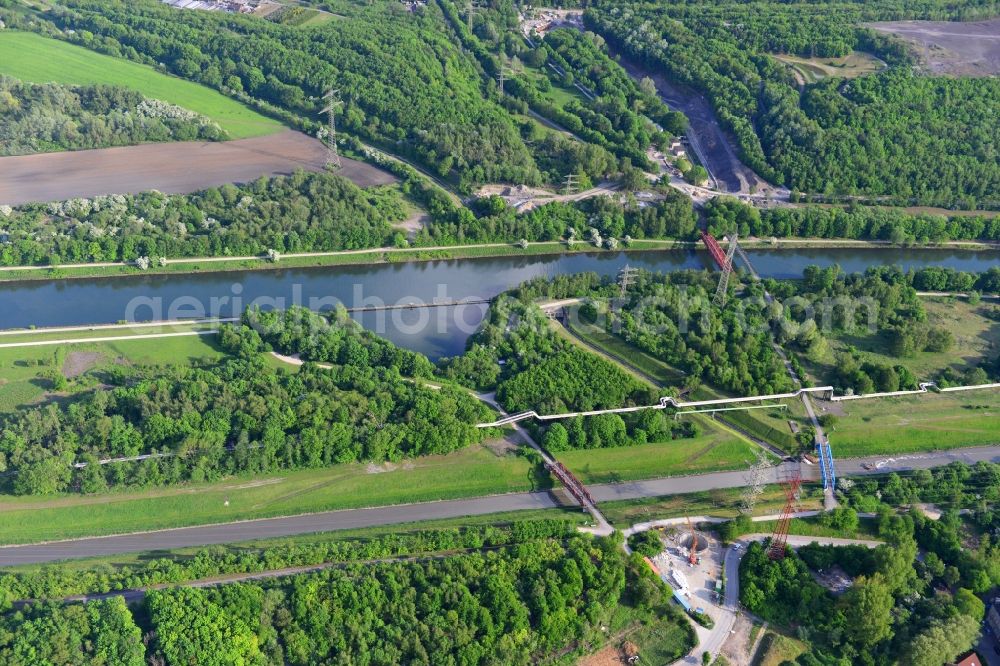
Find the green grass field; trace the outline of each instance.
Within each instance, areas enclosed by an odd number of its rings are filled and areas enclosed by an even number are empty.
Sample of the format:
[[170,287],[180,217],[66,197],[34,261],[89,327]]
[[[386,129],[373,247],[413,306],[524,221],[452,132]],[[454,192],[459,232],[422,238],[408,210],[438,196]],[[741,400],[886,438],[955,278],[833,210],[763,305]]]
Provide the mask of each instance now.
[[961,372],[980,363],[983,359],[995,356],[1000,345],[1000,323],[987,316],[988,311],[996,307],[995,303],[987,301],[974,305],[963,299],[934,297],[923,299],[928,325],[949,330],[955,337],[955,345],[946,352],[918,352],[912,356],[900,358],[888,354],[889,340],[883,334],[843,334],[831,339],[828,352],[817,364],[803,360],[811,376],[820,384],[829,384],[837,361],[837,354],[846,350],[849,345],[863,351],[873,360],[884,365],[904,365],[912,371],[919,381],[931,380],[942,370],[949,367]]
[[29,82],[42,83],[52,82],[69,85],[110,84],[124,86],[138,91],[148,97],[168,102],[199,113],[214,120],[234,139],[266,135],[282,130],[283,125],[210,88],[159,72],[151,67],[101,54],[69,43],[26,32],[0,31],[0,72]]
[[755,459],[752,445],[719,430],[695,438],[617,448],[577,450],[558,452],[557,457],[586,484],[607,483],[743,468]]
[[[0,344],[44,340],[81,339],[81,343],[27,347],[0,348],[0,415],[36,403],[48,395],[54,398],[64,397],[92,389],[97,382],[96,375],[111,364],[122,363],[148,365],[188,364],[197,359],[217,360],[225,355],[215,344],[213,336],[190,336],[141,340],[126,340],[100,343],[96,338],[125,335],[133,333],[137,335],[203,329],[207,327],[171,326],[124,330],[84,331],[69,333],[30,333],[0,336]],[[71,380],[66,389],[58,394],[48,394],[50,381],[43,376],[57,369]]]
[[343,464],[316,470],[289,471],[283,474],[253,478],[232,478],[217,482],[94,496],[67,495],[55,497],[3,497],[0,501],[0,543],[11,544],[215,523],[329,510],[470,497],[536,489],[549,483],[547,477],[539,479],[536,469],[524,458],[516,455],[497,455],[485,446],[474,446],[448,455],[423,457],[392,465]]
[[674,662],[688,651],[689,647],[687,634],[681,625],[675,621],[669,619],[645,625],[629,635],[629,639],[638,646],[643,663],[656,664],[668,664]]
[[931,393],[913,396],[853,401],[838,404],[835,408],[842,408],[844,413],[828,433],[835,457],[852,457],[869,455],[906,453],[974,446],[996,445],[1000,440],[1000,390],[983,389],[975,391],[939,394]]

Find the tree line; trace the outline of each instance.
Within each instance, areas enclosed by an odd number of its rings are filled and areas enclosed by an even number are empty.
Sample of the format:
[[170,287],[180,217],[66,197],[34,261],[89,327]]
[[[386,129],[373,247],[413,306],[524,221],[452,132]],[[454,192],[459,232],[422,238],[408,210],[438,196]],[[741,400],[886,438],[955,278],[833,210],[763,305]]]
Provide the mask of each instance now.
[[317,173],[297,171],[290,176],[262,178],[244,185],[227,184],[187,195],[168,195],[153,191],[132,195],[110,195],[41,204],[28,204],[11,209],[2,221],[5,238],[0,244],[0,264],[8,266],[113,261],[131,262],[140,257],[195,257],[260,256],[270,249],[283,253],[383,247],[396,239],[393,224],[407,216],[407,209],[398,189],[388,186],[363,190],[344,178],[324,172]]
[[228,135],[215,123],[201,115],[159,100],[147,99],[137,92],[124,87],[103,85],[71,86],[26,83],[12,77],[0,75],[0,155],[18,155],[45,152],[99,148],[153,142],[198,140],[209,141],[224,140]]
[[10,571],[0,573],[0,609],[8,610],[14,602],[24,600],[52,600],[74,595],[98,594],[168,583],[180,583],[222,575],[260,572],[293,567],[326,564],[344,564],[374,560],[491,549],[539,540],[568,538],[574,531],[572,522],[560,519],[526,519],[501,524],[396,532],[375,538],[327,538],[305,542],[294,540],[269,540],[256,547],[207,547],[198,549],[192,556],[171,554],[130,564],[69,570],[56,564],[36,570]]
[[685,240],[696,238],[697,217],[689,198],[679,191],[664,187],[661,200],[642,205],[633,197],[626,194],[623,202],[616,201],[616,197],[599,196],[575,202],[551,202],[520,214],[497,195],[480,199],[469,208],[452,208],[443,212],[417,234],[415,245],[433,245],[481,242],[514,242],[521,239],[532,241],[565,241],[570,245],[587,243],[606,248],[610,239],[626,246],[630,239],[657,238],[675,238]]
[[438,190],[411,176],[398,185],[362,189],[336,174],[297,171],[291,175],[264,178],[242,185],[227,184],[186,195],[168,195],[153,191],[132,195],[110,195],[0,208],[0,265],[15,266],[114,261],[133,262],[140,258],[263,256],[270,249],[279,254],[404,246],[410,241],[394,226],[409,214],[404,195],[420,201],[430,212],[429,219],[411,241],[414,247],[484,242],[557,241],[592,244],[599,248],[643,238],[693,239],[698,219],[687,196],[671,188],[663,188],[661,200],[642,206],[630,195],[621,204],[609,197],[596,197],[576,202],[551,202],[521,214],[498,196],[477,200],[468,207],[457,207]]
[[925,245],[957,240],[1000,241],[1000,216],[970,215],[957,215],[949,216],[924,213],[911,213],[896,209],[862,206],[837,207],[803,206],[759,209],[730,198],[718,197],[707,202],[704,209],[709,232],[719,237],[735,232],[742,237],[785,237],[878,240],[887,241],[900,245]]

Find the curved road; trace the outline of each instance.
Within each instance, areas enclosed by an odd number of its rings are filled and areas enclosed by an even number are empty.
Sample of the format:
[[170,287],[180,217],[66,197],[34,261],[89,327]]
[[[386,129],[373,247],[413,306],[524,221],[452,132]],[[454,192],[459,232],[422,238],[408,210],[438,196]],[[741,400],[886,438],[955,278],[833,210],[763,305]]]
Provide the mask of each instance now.
[[[548,492],[529,492],[465,499],[335,511],[129,534],[33,544],[0,547],[0,567],[146,551],[162,550],[281,537],[303,534],[522,510],[555,508],[566,505]],[[742,487],[746,482],[743,470],[709,474],[664,478],[614,484],[595,485],[588,488],[596,501],[601,502],[695,492],[719,488]],[[980,461],[1000,462],[1000,446],[952,450],[948,452],[906,454],[896,457],[880,456],[858,459],[838,459],[838,473],[852,476],[935,467],[958,461],[970,464]],[[770,468],[768,482],[776,482],[779,467]],[[818,476],[817,467],[804,467],[803,472]]]

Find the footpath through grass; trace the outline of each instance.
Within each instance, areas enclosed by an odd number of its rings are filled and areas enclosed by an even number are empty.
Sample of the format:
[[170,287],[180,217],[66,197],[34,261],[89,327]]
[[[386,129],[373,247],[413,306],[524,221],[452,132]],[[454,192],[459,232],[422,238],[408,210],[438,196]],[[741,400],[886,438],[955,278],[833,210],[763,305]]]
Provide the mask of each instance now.
[[56,497],[3,497],[0,501],[0,544],[14,544],[161,529],[332,510],[462,498],[538,489],[549,484],[547,477],[539,477],[538,470],[520,455],[497,455],[485,446],[475,446],[447,455],[421,457],[394,465],[343,464],[316,470],[301,470],[254,478],[232,478],[217,482],[93,496],[63,495]]
[[79,46],[33,33],[0,30],[0,74],[6,74],[28,82],[74,85],[104,84],[124,86],[135,90],[150,98],[162,100],[201,114],[214,120],[234,139],[272,134],[285,128],[280,122],[262,115],[248,107],[210,88],[176,77],[165,74],[151,67],[98,53]]

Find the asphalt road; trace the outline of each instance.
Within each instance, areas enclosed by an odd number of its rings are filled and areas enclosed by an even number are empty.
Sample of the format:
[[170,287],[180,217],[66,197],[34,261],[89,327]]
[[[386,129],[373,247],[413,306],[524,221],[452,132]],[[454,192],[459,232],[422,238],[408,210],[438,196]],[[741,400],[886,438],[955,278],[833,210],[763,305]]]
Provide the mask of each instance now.
[[[137,552],[162,550],[290,536],[301,534],[470,516],[521,510],[553,508],[561,506],[560,501],[548,492],[531,492],[465,499],[338,511],[120,535],[35,544],[0,547],[0,567]],[[587,487],[597,502],[603,502],[744,486],[745,472],[735,471],[613,484],[595,485]],[[837,471],[840,476],[874,474],[939,466],[958,460],[970,464],[981,460],[1000,462],[1000,446],[931,453],[921,453],[891,457],[883,456],[837,461]],[[818,478],[818,468],[804,465],[803,472]],[[776,482],[778,468],[770,468],[768,482]],[[871,464],[872,470],[863,469],[862,464]]]
[[548,492],[510,494],[478,498],[337,511],[139,533],[51,542],[39,544],[0,547],[0,567],[48,562],[69,559],[104,556],[134,552],[152,551],[281,537],[301,534],[349,529],[522,510],[557,508],[560,503]]

